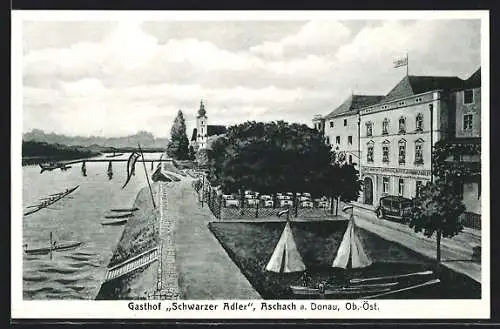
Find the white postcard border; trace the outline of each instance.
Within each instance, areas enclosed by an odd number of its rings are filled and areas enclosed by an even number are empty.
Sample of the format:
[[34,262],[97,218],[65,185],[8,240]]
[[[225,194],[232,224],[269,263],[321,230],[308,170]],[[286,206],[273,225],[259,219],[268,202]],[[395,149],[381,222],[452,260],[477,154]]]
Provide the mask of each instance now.
[[[274,301],[284,304],[307,305],[308,311],[262,311],[258,309],[262,302],[272,304],[272,301],[161,301],[164,307],[171,306],[173,302],[192,304],[217,305],[218,311],[190,311],[168,312],[162,306],[162,311],[133,311],[129,309],[129,301],[23,301],[22,294],[22,175],[21,155],[23,94],[22,89],[22,20],[50,21],[54,20],[63,21],[85,20],[90,21],[129,19],[161,20],[277,20],[348,19],[481,19],[482,126],[482,181],[482,251],[490,251],[489,134],[489,89],[489,12],[484,10],[466,11],[344,11],[340,12],[324,11],[209,11],[120,11],[33,11],[13,10],[12,14],[11,101],[11,214],[11,317],[18,319],[37,318],[41,319],[56,318],[96,318],[133,319],[143,318],[166,319],[206,319],[211,318],[288,319],[405,319],[409,318],[430,319],[454,318],[459,319],[490,318],[490,252],[482,252],[482,298],[478,300],[377,300],[379,311],[347,310],[346,303],[353,303],[363,305],[364,301],[326,301],[286,300]],[[257,311],[222,311],[225,302],[244,304],[251,302],[257,307]],[[342,310],[336,311],[310,311],[311,303],[338,305]],[[144,301],[134,301],[140,305]],[[152,305],[158,302],[150,301]]]

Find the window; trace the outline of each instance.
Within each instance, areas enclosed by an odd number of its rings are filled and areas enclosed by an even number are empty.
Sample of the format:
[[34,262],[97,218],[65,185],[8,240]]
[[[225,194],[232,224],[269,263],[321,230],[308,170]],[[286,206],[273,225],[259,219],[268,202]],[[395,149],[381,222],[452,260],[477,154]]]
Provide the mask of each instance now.
[[367,131],[366,135],[368,136],[372,136],[372,124],[373,123],[369,122],[366,125],[366,131]]
[[352,155],[349,155],[349,164],[352,164]]
[[416,131],[422,131],[423,129],[423,116],[420,112],[418,115],[417,113],[416,120]]
[[471,114],[467,114],[463,116],[463,130],[472,130],[473,115]]
[[383,193],[389,193],[389,177],[383,177]]
[[329,136],[326,136],[326,142],[329,146],[330,145],[330,141]]
[[389,120],[386,118],[385,118],[382,125],[382,133],[383,135],[387,135],[388,133]]
[[406,155],[406,141],[403,139],[399,141],[399,145],[398,162],[399,164],[403,164],[405,163]]
[[420,97],[416,98],[415,101],[416,103],[420,103],[422,100],[422,98]]
[[374,147],[373,142],[372,142],[368,144],[367,151],[367,162],[373,162],[374,156]]
[[205,124],[203,123],[205,122],[201,121],[201,125]]
[[201,128],[201,134],[203,134],[203,130],[204,130],[202,126]]
[[474,95],[473,90],[469,90],[464,90],[463,92],[464,100],[464,104],[469,104],[474,103]]
[[348,144],[351,145],[352,145],[352,136],[348,136]]
[[400,135],[401,133],[405,133],[406,131],[406,121],[404,117],[401,117],[399,120],[399,131]]
[[344,126],[347,126],[347,119],[344,119]]
[[397,104],[400,106],[404,106],[405,104],[405,102],[403,101],[401,101]]
[[404,179],[401,179],[400,177],[399,182],[399,190],[398,188],[399,195],[402,195],[400,196],[404,195]]
[[332,121],[330,121],[330,128],[333,128],[334,126],[334,122]]
[[423,164],[423,141],[424,140],[420,139],[415,142],[415,164]]
[[422,181],[418,180],[416,182],[416,197],[419,197],[420,195],[420,191],[423,186]]
[[388,163],[389,161],[389,143],[388,141],[384,141],[382,148],[382,160],[384,163]]
[[336,136],[336,144],[340,144],[340,136]]

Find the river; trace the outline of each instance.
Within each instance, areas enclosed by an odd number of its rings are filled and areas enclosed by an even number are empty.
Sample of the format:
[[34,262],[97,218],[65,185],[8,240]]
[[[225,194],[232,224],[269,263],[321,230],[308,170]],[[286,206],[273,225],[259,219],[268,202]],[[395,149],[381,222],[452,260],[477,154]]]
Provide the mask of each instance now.
[[[41,173],[39,166],[23,166],[23,207],[25,212],[29,205],[39,204],[39,199],[77,185],[81,186],[69,196],[57,202],[48,209],[44,209],[23,218],[23,244],[28,244],[29,249],[49,246],[50,231],[57,242],[71,241],[82,241],[83,245],[73,250],[54,252],[51,260],[50,255],[23,255],[23,296],[24,300],[94,299],[106,273],[106,269],[115,247],[121,236],[124,226],[102,226],[100,221],[106,221],[105,216],[111,214],[110,208],[130,208],[135,200],[138,191],[147,185],[143,164],[137,161],[135,174],[125,188],[121,188],[126,179],[126,162],[116,162],[112,164],[113,176],[110,180],[107,173],[108,162],[86,162],[86,176],[82,176],[81,163],[75,164],[65,172],[58,169]],[[159,159],[161,153],[147,153],[143,155],[147,159]],[[151,163],[145,163],[149,179],[151,179]],[[128,159],[129,153],[112,159]],[[95,158],[108,159],[104,155]]]

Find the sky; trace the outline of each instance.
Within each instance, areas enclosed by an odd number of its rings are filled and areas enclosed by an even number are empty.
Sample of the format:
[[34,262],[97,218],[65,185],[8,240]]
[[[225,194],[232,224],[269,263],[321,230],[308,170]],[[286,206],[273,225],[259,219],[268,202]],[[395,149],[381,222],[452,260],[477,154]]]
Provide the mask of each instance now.
[[22,34],[23,116],[23,133],[36,129],[70,135],[124,136],[143,130],[151,132],[158,137],[168,137],[173,120],[179,110],[183,111],[188,129],[188,137],[195,124],[195,118],[201,98],[206,105],[209,124],[231,125],[249,120],[264,121],[280,120],[310,124],[314,114],[328,114],[352,94],[385,95],[406,73],[406,68],[393,69],[393,60],[408,54],[410,75],[443,75],[467,78],[480,66],[480,21],[475,19],[451,20],[371,20],[235,21],[149,21],[123,19],[114,21],[24,21]]

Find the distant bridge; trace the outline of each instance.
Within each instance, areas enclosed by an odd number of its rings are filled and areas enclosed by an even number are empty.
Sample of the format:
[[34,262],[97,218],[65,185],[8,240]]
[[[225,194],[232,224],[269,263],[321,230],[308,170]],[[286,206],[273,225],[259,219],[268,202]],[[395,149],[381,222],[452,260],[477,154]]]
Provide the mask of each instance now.
[[[85,162],[127,162],[129,158],[125,159],[114,159],[110,158],[112,159],[82,159],[69,161],[65,162],[66,161],[59,162],[62,164],[68,165],[73,164]],[[137,162],[170,162],[174,160],[171,158],[160,158],[158,159],[147,159],[141,160],[143,159],[138,159]]]

